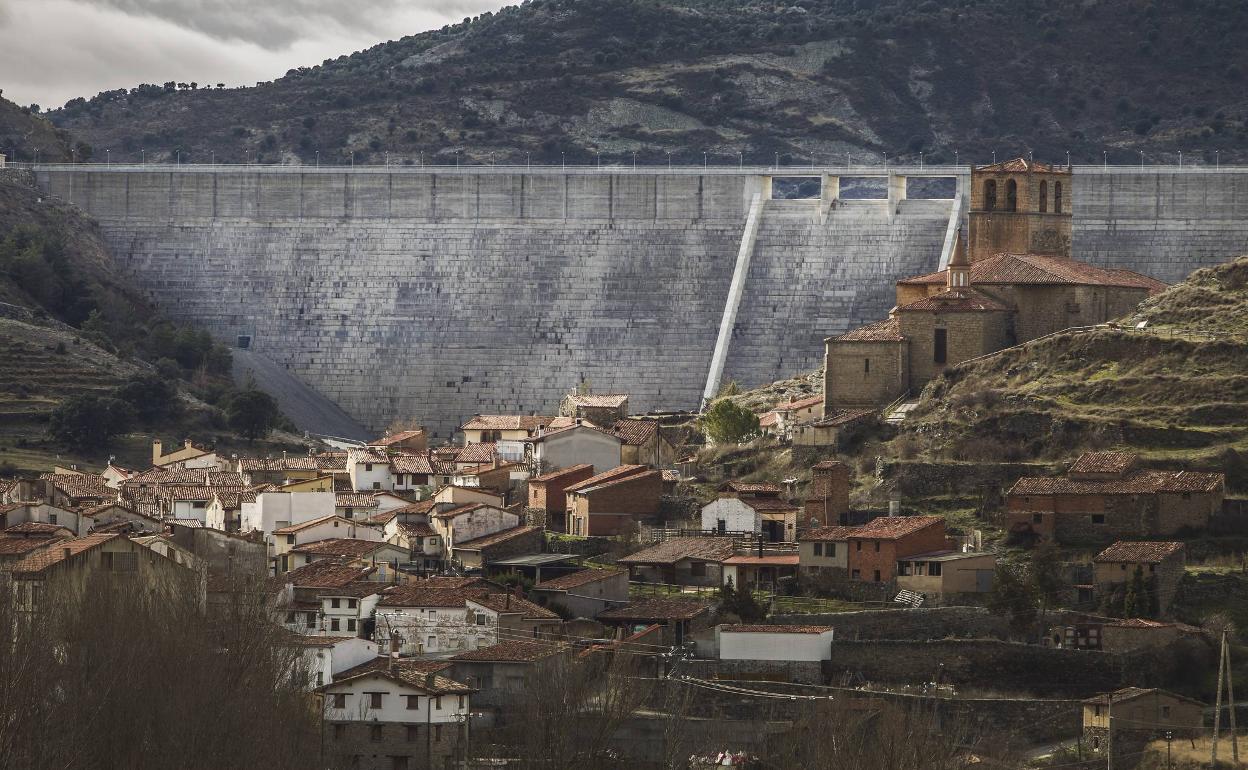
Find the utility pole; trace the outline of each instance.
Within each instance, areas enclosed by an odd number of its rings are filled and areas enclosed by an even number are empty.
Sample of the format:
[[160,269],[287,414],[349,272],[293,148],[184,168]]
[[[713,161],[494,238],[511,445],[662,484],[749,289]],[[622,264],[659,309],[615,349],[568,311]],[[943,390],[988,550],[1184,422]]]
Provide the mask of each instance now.
[[1229,654],[1230,647],[1224,630],[1222,652],[1225,662],[1227,697],[1229,705],[1229,723],[1231,739],[1232,759],[1232,765],[1238,767],[1240,762],[1238,749],[1236,715],[1236,703],[1233,688],[1233,670]]
[[1217,687],[1215,703],[1215,713],[1211,749],[1211,767],[1218,767],[1218,747],[1221,722],[1223,684],[1225,679],[1226,645],[1226,631],[1224,630],[1222,636],[1219,654],[1219,664],[1217,678]]
[[1106,752],[1107,758],[1107,770],[1113,770],[1113,735],[1112,712],[1112,704],[1113,692],[1107,693],[1107,727],[1108,725],[1107,736]]

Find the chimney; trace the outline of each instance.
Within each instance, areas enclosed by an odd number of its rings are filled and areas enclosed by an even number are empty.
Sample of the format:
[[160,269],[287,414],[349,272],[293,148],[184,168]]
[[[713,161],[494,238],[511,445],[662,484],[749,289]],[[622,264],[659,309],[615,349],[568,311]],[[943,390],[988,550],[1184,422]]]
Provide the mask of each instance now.
[[163,448],[162,441],[158,439],[153,439],[152,444],[152,459],[154,465],[159,460],[163,453]]
[[190,449],[192,446],[192,440],[189,438],[184,438],[184,448]]
[[425,674],[425,689],[430,692],[432,692],[435,686],[436,678],[436,673],[430,672]]
[[900,501],[896,499],[889,500],[888,517],[898,517],[900,514]]

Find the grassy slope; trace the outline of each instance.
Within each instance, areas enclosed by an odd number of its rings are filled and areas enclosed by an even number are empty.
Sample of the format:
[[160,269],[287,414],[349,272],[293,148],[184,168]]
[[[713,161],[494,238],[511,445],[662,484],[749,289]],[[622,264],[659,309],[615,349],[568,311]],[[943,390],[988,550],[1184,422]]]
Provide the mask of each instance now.
[[599,149],[605,162],[665,162],[670,149],[678,162],[698,162],[704,150],[720,163],[736,162],[738,150],[749,160],[771,163],[775,151],[801,164],[813,152],[826,162],[864,153],[952,161],[954,147],[967,159],[1034,150],[1038,158],[1100,161],[1102,149],[1121,162],[1135,162],[1139,148],[1155,158],[1220,149],[1223,162],[1248,157],[1248,51],[1240,43],[1248,33],[1248,6],[1223,0],[1144,4],[1133,0],[925,0],[803,0],[795,5],[693,0],[537,0],[464,23],[378,45],[250,88],[106,92],[89,101],[75,100],[53,116],[79,139],[112,150],[112,159],[170,157],[179,150],[192,161],[261,159],[267,162],[343,161],[354,151],[356,162],[431,160],[451,162],[454,149],[467,159],[524,162],[529,151],[534,161],[590,163]]

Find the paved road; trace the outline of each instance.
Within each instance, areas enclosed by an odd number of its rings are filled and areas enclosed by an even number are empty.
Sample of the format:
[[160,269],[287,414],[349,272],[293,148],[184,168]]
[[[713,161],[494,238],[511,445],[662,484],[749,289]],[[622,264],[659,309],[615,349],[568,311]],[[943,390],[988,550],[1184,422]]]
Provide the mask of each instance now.
[[258,387],[274,397],[282,411],[299,429],[312,433],[362,440],[372,438],[365,429],[333,402],[317,392],[273,361],[252,351],[234,349],[233,354],[233,377],[237,383],[242,384],[252,377]]

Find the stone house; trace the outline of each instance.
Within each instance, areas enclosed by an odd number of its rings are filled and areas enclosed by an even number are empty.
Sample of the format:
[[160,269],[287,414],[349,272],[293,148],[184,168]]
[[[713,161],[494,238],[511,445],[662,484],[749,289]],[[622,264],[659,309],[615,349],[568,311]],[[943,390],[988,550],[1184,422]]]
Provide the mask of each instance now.
[[833,411],[823,418],[797,425],[792,432],[792,441],[795,446],[806,446],[829,447],[836,449],[843,449],[857,436],[877,421],[879,415],[875,410],[863,409],[846,409]]
[[669,467],[674,463],[676,451],[674,447],[662,434],[658,421],[638,418],[622,419],[610,425],[609,431],[622,439],[621,460],[622,464],[647,465],[657,469]]
[[1166,612],[1184,575],[1185,563],[1185,548],[1182,542],[1118,541],[1099,553],[1094,559],[1094,586],[1098,598],[1114,592],[1116,588],[1134,580],[1137,570],[1141,573],[1147,591],[1153,594],[1160,614]]
[[399,576],[398,566],[409,564],[411,555],[409,549],[381,540],[369,540],[334,538],[296,545],[286,554],[291,570],[322,560],[332,560],[338,563],[377,567],[376,579],[383,582],[397,580]]
[[497,458],[490,462],[479,465],[465,467],[460,469],[452,476],[451,483],[457,486],[472,488],[477,488],[493,491],[506,496],[510,489],[513,472],[520,472],[524,468],[518,463],[506,462],[500,463]]
[[831,526],[837,523],[841,523],[849,508],[850,469],[845,463],[834,460],[824,460],[811,467],[811,479],[797,525],[799,533],[809,528]]
[[783,490],[775,484],[728,481],[719,487],[719,497],[701,508],[701,528],[705,531],[743,533],[753,533],[770,542],[795,542],[797,538],[797,527],[799,514],[804,508],[783,499]]
[[576,618],[594,618],[602,611],[628,603],[629,589],[628,571],[623,569],[587,569],[543,581],[533,587],[531,594],[538,603],[548,606],[553,604],[562,606]]
[[484,569],[495,561],[526,554],[540,553],[544,550],[545,540],[542,528],[534,526],[518,526],[493,533],[469,540],[457,542],[453,548],[452,557],[465,569],[471,570]]
[[950,264],[940,272],[903,279],[897,283],[896,305],[888,318],[825,341],[825,411],[880,406],[919,389],[949,366],[1066,328],[1102,323],[1125,314],[1165,285],[1153,279],[1127,270],[1101,268],[1072,259],[1070,243],[1072,178],[1068,169],[1017,159],[972,169],[968,239],[958,238]]
[[528,502],[526,514],[536,523],[540,524],[550,531],[559,532],[567,532],[567,503],[566,488],[594,476],[594,466],[587,464],[579,464],[533,477],[528,480]]
[[996,556],[986,553],[944,550],[928,553],[910,555],[899,558],[896,580],[898,589],[909,590],[929,598],[940,599],[966,594],[984,594],[993,591]]
[[691,599],[675,598],[654,598],[636,602],[600,613],[598,617],[599,622],[617,629],[617,634],[622,637],[629,637],[652,626],[661,626],[660,638],[650,643],[671,646],[681,646],[695,631],[711,626],[710,606],[708,602]]
[[612,536],[625,532],[632,524],[657,517],[663,490],[662,472],[640,465],[620,465],[565,488],[568,527],[571,534],[587,536]]
[[466,751],[469,740],[472,688],[438,673],[449,667],[446,662],[403,659],[390,659],[381,657],[341,672],[333,682],[320,688],[324,710],[324,751],[334,764],[367,770],[410,770],[448,766],[453,759]]
[[1113,740],[1122,735],[1138,734],[1149,739],[1160,733],[1171,732],[1176,737],[1193,737],[1201,733],[1204,727],[1204,704],[1196,700],[1155,688],[1128,687],[1111,693],[1103,693],[1082,701],[1082,721],[1085,743],[1095,752],[1102,753],[1109,749],[1111,726]]
[[915,516],[911,517],[882,517],[871,520],[848,535],[848,566],[850,579],[880,583],[891,583],[896,576],[899,562],[906,556],[943,550],[946,546],[944,518],[934,516]]
[[6,572],[10,565],[17,563],[30,554],[73,538],[76,534],[65,528],[53,525],[28,522],[5,530],[0,536],[0,573]]
[[347,565],[331,560],[322,560],[278,576],[273,581],[278,587],[271,591],[270,602],[276,619],[288,629],[297,633],[319,633],[321,629],[320,621],[322,609],[321,596],[326,591],[343,590],[348,586],[368,580],[377,571],[370,566]]
[[525,440],[525,460],[533,474],[539,474],[579,464],[590,464],[601,473],[622,465],[624,439],[603,429],[581,422],[564,427],[550,430],[539,430],[537,434]]
[[383,596],[377,607],[376,636],[383,648],[391,649],[392,637],[397,635],[400,648],[404,653],[423,654],[477,649],[511,639],[538,638],[556,631],[560,623],[559,616],[547,609],[507,592],[493,592],[489,587],[443,588],[424,583],[416,583],[392,589]]
[[600,426],[609,426],[628,417],[628,394],[594,394],[571,392],[566,395],[561,402],[559,412],[560,416],[585,420]]
[[675,537],[617,560],[617,564],[628,568],[632,577],[643,581],[682,585],[717,586],[722,585],[722,563],[736,553],[732,537]]
[[760,416],[760,431],[778,438],[787,438],[793,435],[795,428],[799,425],[821,420],[824,415],[824,400],[822,393],[799,399],[792,395],[787,402],[781,402]]
[[1023,477],[1016,482],[1006,496],[1006,525],[1013,537],[1026,539],[1038,544],[1054,542],[1064,544],[1095,543],[1117,538],[1172,536],[1183,530],[1201,530],[1220,511],[1225,491],[1224,474],[1184,471],[1174,472],[1139,468],[1137,455],[1121,452],[1090,452],[1082,455],[1062,477]]

